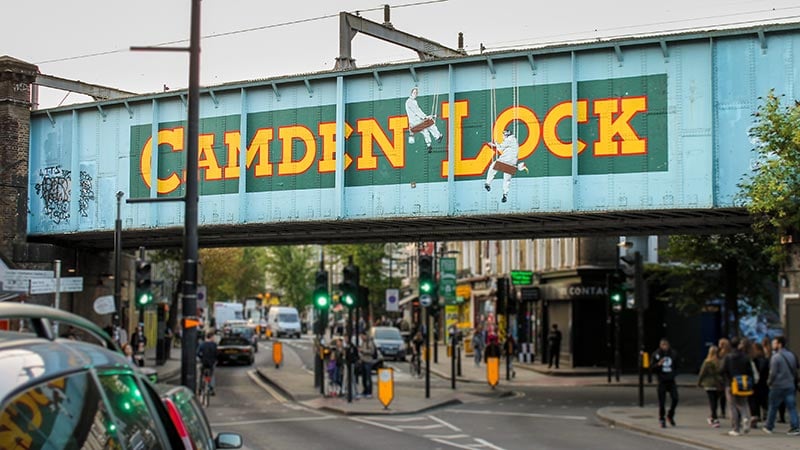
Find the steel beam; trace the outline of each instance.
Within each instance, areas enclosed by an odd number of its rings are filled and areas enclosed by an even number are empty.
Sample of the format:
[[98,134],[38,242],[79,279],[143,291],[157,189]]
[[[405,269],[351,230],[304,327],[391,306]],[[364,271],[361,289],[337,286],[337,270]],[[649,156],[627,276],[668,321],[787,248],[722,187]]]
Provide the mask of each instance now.
[[57,77],[43,74],[37,74],[34,84],[41,86],[82,94],[90,96],[96,100],[118,99],[133,96],[138,94],[113,88],[72,80]]

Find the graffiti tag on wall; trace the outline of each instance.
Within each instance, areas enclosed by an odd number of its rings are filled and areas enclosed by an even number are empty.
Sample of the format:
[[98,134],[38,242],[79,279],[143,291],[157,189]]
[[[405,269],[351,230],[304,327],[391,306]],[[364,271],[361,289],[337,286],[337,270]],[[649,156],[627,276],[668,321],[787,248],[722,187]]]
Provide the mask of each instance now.
[[[43,213],[58,225],[63,221],[67,221],[70,217],[71,181],[71,171],[63,169],[59,166],[51,166],[39,170],[40,182],[35,185],[36,195],[43,200]],[[92,177],[86,171],[80,171],[79,213],[83,217],[88,217],[88,205],[90,200],[95,200]]]

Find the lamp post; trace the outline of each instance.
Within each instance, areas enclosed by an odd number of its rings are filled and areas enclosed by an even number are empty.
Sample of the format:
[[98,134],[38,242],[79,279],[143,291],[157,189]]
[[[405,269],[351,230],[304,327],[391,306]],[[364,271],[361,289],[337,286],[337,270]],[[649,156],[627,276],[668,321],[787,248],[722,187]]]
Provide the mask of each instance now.
[[115,328],[119,326],[122,320],[121,287],[121,263],[122,235],[121,212],[121,201],[124,195],[121,190],[116,193],[117,204],[115,225],[114,248],[114,301],[116,313],[113,317],[112,326]]

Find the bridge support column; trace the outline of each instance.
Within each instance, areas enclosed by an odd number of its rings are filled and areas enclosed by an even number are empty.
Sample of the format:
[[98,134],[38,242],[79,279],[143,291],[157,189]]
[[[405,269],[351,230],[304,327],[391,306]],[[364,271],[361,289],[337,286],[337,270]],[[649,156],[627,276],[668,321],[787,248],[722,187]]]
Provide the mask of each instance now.
[[0,56],[0,252],[10,258],[13,253],[14,245],[25,242],[27,226],[28,170],[28,158],[30,135],[31,86],[38,72],[38,66],[6,56]]

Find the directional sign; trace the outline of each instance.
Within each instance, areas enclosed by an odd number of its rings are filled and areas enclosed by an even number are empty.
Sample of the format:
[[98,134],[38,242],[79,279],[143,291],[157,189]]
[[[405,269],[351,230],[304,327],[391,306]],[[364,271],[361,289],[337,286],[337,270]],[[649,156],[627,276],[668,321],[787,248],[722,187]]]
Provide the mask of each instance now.
[[6,270],[3,276],[3,290],[17,292],[28,292],[31,279],[47,278],[51,278],[55,275],[53,271],[43,270]]
[[[53,293],[57,291],[56,278],[32,278],[29,281],[31,295],[38,294]],[[66,277],[60,279],[60,292],[83,292],[83,277]]]
[[399,311],[399,289],[386,289],[386,312],[395,312]]
[[512,285],[529,285],[533,283],[533,271],[512,270],[510,274],[511,281]]
[[424,294],[419,297],[420,303],[423,307],[427,307],[431,306],[432,302],[432,297],[428,294]]
[[445,257],[439,259],[440,263],[440,269],[439,292],[440,296],[444,298],[446,304],[455,304],[456,300],[456,287],[457,283],[456,268],[456,258]]

